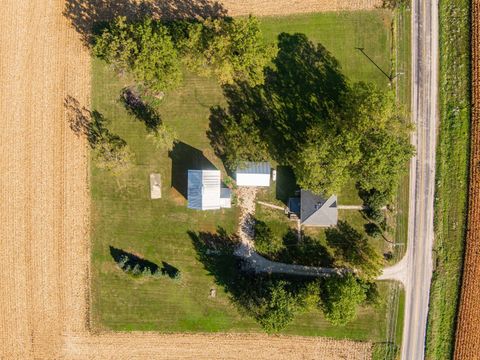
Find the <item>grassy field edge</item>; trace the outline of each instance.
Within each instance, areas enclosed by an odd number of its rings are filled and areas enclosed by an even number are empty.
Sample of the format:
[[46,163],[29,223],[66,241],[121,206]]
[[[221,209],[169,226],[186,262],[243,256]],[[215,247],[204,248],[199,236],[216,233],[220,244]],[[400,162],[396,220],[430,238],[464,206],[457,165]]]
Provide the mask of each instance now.
[[439,92],[440,114],[439,137],[437,152],[437,168],[435,210],[435,223],[434,270],[431,287],[430,304],[427,329],[426,354],[427,359],[450,359],[452,355],[462,269],[465,234],[468,186],[468,174],[470,115],[470,5],[469,0],[460,0],[450,1],[442,0],[439,5],[440,25],[440,77]]

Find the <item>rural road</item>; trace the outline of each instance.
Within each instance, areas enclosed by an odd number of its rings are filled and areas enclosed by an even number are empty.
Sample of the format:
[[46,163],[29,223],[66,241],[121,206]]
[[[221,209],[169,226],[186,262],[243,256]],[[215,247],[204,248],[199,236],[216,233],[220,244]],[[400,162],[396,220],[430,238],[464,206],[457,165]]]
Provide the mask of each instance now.
[[412,104],[412,119],[417,129],[412,136],[412,142],[415,146],[417,152],[410,165],[410,193],[408,243],[407,253],[404,259],[395,266],[384,271],[384,277],[389,278],[396,278],[404,283],[406,295],[403,336],[401,355],[402,360],[424,360],[426,328],[428,309],[430,284],[432,275],[432,250],[434,234],[433,227],[434,209],[435,162],[437,115],[438,32],[438,0],[414,0],[412,5],[412,79],[413,83]]

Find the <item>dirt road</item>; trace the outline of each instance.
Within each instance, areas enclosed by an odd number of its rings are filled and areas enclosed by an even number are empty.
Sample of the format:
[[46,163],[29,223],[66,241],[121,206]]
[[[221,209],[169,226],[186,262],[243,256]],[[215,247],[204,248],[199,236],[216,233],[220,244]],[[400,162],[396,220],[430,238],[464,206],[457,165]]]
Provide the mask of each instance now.
[[[64,16],[65,4],[62,0],[41,0],[33,1],[3,0],[0,9],[2,30],[0,34],[0,203],[0,261],[3,270],[0,281],[0,359],[71,359],[216,358],[251,358],[253,353],[258,360],[276,354],[278,359],[366,359],[370,357],[370,344],[314,338],[284,337],[268,337],[264,335],[198,335],[120,334],[112,333],[97,335],[88,333],[89,275],[89,226],[88,157],[85,140],[77,137],[69,127],[64,101],[66,97],[73,97],[83,106],[88,107],[90,88],[90,65],[89,54],[83,46],[84,34],[80,34],[80,20],[71,27],[72,16]],[[86,10],[93,1],[69,0],[68,4],[85,5]]]

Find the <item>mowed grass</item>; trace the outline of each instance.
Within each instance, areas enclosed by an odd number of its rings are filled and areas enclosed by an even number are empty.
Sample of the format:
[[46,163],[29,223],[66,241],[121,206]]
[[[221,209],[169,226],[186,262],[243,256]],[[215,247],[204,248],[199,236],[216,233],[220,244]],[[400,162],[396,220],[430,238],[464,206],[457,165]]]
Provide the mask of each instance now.
[[[147,132],[144,124],[128,114],[119,100],[121,88],[130,84],[129,79],[118,77],[106,63],[93,60],[92,109],[100,112],[109,121],[108,128],[124,139],[135,154],[134,166],[129,177],[120,181],[125,187],[120,190],[116,181],[110,176],[92,166],[91,177],[92,211],[92,324],[95,329],[129,330],[152,330],[164,332],[228,331],[259,332],[261,328],[251,319],[242,315],[198,260],[188,231],[215,231],[219,226],[230,232],[236,231],[238,212],[236,208],[212,212],[187,210],[185,198],[172,185],[172,160],[165,151],[157,151],[146,138]],[[341,63],[346,75],[353,80],[375,81],[380,86],[386,86],[386,80],[371,63],[355,50],[355,46],[365,45],[366,52],[382,65],[388,66],[390,59],[390,24],[387,11],[303,15],[284,18],[262,18],[262,27],[269,41],[273,41],[279,32],[304,32],[315,42],[321,41]],[[223,170],[222,164],[214,155],[206,134],[211,106],[224,104],[222,92],[215,79],[202,78],[186,73],[182,87],[167,94],[158,109],[164,123],[173,128],[179,136],[185,157],[202,154],[219,169]],[[363,340],[384,341],[387,317],[386,308],[383,304],[378,308],[366,308],[361,310],[357,319],[345,327],[334,327],[324,320],[320,312],[300,315],[284,332],[289,334],[316,335]],[[182,275],[179,283],[167,278],[134,278],[122,272],[115,264],[110,253],[110,246],[135,254],[161,266],[165,262],[179,269]],[[162,175],[162,200],[149,200],[149,175],[153,171]],[[387,299],[388,287],[381,285],[382,296]],[[217,290],[216,298],[208,297],[212,287]],[[349,202],[359,203],[351,191]]]
[[436,179],[434,269],[432,282],[427,332],[426,355],[428,359],[451,359],[453,352],[455,331],[463,258],[468,187],[468,178],[470,114],[470,2],[466,0],[456,0],[452,1],[442,0],[440,4],[440,109],[439,141],[437,149],[437,175]]

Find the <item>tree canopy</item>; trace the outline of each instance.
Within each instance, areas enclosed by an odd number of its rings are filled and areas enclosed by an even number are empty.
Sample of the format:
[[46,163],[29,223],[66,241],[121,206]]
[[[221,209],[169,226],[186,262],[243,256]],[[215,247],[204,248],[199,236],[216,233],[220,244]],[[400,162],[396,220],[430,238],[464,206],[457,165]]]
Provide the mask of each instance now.
[[234,19],[229,17],[213,19],[207,19],[203,22],[185,22],[172,25],[172,31],[178,47],[182,52],[184,61],[188,66],[203,75],[215,74],[222,84],[230,84],[237,80],[244,81],[252,86],[264,83],[264,68],[276,54],[276,46],[264,44],[258,20],[251,16],[247,18]]
[[121,71],[128,71],[132,73],[136,80],[156,92],[171,89],[180,83],[182,77],[179,65],[178,54],[167,28],[163,25],[148,18],[140,22],[128,23],[125,17],[117,17],[102,32],[94,38],[93,52],[97,56]]
[[374,85],[361,82],[351,84],[342,73],[339,63],[321,44],[315,45],[303,34],[279,34],[278,53],[273,61],[273,65],[265,70],[266,75],[264,84],[253,87],[240,81],[223,89],[228,102],[228,109],[215,109],[211,118],[212,127],[219,122],[228,123],[235,119],[235,129],[248,129],[253,138],[245,141],[236,133],[229,129],[217,131],[218,138],[224,136],[221,146],[213,140],[211,145],[228,159],[227,166],[243,161],[256,161],[260,153],[262,158],[267,157],[292,168],[299,186],[315,193],[328,195],[339,191],[346,182],[354,180],[364,192],[374,189],[384,194],[387,200],[392,197],[407,161],[413,155],[413,149],[408,140],[408,133],[411,128],[401,114],[392,91],[379,89]]
[[367,300],[366,289],[364,285],[360,282],[351,274],[348,274],[342,277],[332,277],[324,279],[321,288],[321,297],[322,301],[321,306],[326,319],[334,325],[344,325],[353,320],[356,316],[358,306]]

